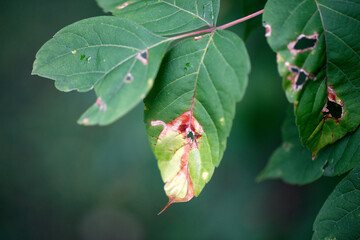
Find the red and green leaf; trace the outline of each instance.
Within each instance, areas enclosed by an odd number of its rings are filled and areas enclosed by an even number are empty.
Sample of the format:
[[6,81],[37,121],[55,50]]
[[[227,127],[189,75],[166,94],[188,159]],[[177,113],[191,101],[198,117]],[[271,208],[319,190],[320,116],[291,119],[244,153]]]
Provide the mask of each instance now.
[[[235,112],[235,103],[243,97],[247,84],[247,77],[250,70],[249,58],[244,44],[239,37],[229,31],[219,30],[200,38],[191,38],[180,42],[169,51],[164,60],[153,89],[145,100],[145,122],[147,126],[147,132],[154,152],[159,162],[159,166],[165,185],[165,190],[170,200],[168,203],[188,201],[194,196],[198,196],[211,177],[214,169],[220,162],[226,147],[226,141],[230,131]],[[175,195],[168,189],[177,189]],[[182,187],[186,181],[187,191]],[[183,181],[178,182],[180,175]],[[175,186],[171,185],[176,182]]]

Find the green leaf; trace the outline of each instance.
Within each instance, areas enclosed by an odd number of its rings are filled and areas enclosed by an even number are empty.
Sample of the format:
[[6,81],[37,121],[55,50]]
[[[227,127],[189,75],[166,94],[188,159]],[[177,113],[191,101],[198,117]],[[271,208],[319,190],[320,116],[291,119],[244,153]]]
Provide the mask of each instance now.
[[337,185],[324,204],[315,220],[313,228],[314,232],[312,239],[316,240],[331,239],[339,239],[354,240],[360,238],[360,165],[359,165],[351,172]]
[[[96,0],[96,1],[100,7],[105,11],[103,12],[111,12],[117,9],[120,9],[125,7],[128,6],[129,2],[126,0]],[[140,1],[142,0],[131,0],[131,2],[135,2]]]
[[[145,121],[147,128],[147,133],[160,168],[165,185],[165,190],[171,202],[189,201],[194,195],[198,196],[205,185],[210,179],[215,168],[219,164],[226,146],[226,141],[230,131],[235,112],[235,103],[243,97],[247,84],[247,79],[250,69],[249,58],[243,41],[236,35],[230,32],[222,30],[218,30],[197,40],[193,38],[182,41],[175,45],[166,55],[153,89],[145,100]],[[189,192],[191,190],[190,181],[193,188],[193,194],[188,193],[184,198],[184,184]],[[181,173],[185,173],[185,177],[179,180]],[[184,162],[181,167],[178,162]],[[170,194],[174,192],[179,194]]]
[[[220,0],[183,0],[179,1],[169,0],[145,0],[131,3],[135,1],[128,1],[129,4],[123,7],[111,10],[115,16],[128,19],[141,25],[147,28],[153,32],[162,35],[170,35],[177,34],[194,30],[204,26],[215,26],[219,10],[220,4]],[[123,1],[119,1],[121,4]]]
[[99,124],[104,125],[109,124],[125,114],[140,102],[151,88],[161,62],[169,43],[168,39],[155,35],[139,25],[130,22],[116,17],[96,17],[80,21],[64,28],[60,31],[40,49],[36,56],[32,73],[55,80],[55,84],[58,89],[65,92],[76,90],[83,92],[94,89],[98,98],[93,106],[80,118],[79,123],[87,125]]
[[301,138],[302,143],[310,149],[314,154],[327,145],[335,142],[356,129],[360,122],[360,47],[358,43],[360,38],[360,5],[358,0],[307,0],[303,1],[293,0],[269,0],[265,8],[263,17],[267,31],[268,41],[271,47],[277,54],[279,72],[283,79],[283,85],[289,101],[294,103],[296,107],[295,115]]
[[323,176],[338,176],[350,170],[360,163],[360,127],[354,132],[349,134],[334,144],[326,147],[319,152],[314,160],[311,160],[312,156],[311,152],[301,144],[293,113],[293,108],[291,107],[282,128],[283,136],[283,144],[272,155],[266,167],[259,176],[257,180],[263,180],[268,179],[279,178],[290,184],[306,184],[314,181]]

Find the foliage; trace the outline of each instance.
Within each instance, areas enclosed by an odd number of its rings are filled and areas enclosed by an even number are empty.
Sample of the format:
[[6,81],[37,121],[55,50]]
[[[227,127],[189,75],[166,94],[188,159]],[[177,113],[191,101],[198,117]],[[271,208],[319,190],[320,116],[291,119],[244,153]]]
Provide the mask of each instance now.
[[[235,107],[245,94],[250,66],[250,62],[245,45],[241,38],[225,29],[260,14],[260,12],[224,25],[217,28],[217,21],[220,5],[220,0],[184,0],[180,1],[160,0],[140,0],[129,2],[122,0],[98,0],[98,4],[107,12],[111,12],[113,16],[96,17],[80,21],[62,29],[40,49],[36,56],[33,69],[34,74],[55,80],[55,85],[59,90],[84,92],[94,89],[97,96],[95,103],[80,117],[79,123],[86,125],[107,125],[117,120],[137,105],[143,98],[146,131],[158,164],[169,200],[167,207],[174,202],[186,202],[199,194],[212,177],[215,168],[220,164],[235,114]],[[359,235],[351,230],[358,226],[359,215],[353,214],[349,217],[355,221],[345,232],[340,228],[322,224],[323,219],[340,219],[331,214],[338,214],[333,208],[341,206],[348,212],[355,211],[358,201],[358,176],[360,157],[360,111],[360,44],[360,2],[356,0],[269,0],[265,7],[263,17],[268,43],[277,54],[278,70],[283,79],[283,87],[289,102],[293,104],[283,127],[283,145],[275,151],[259,179],[280,178],[291,184],[304,184],[312,182],[324,175],[331,176],[341,175],[356,167],[335,189],[320,212],[314,226],[315,231],[314,238],[333,237],[351,239]],[[354,183],[354,193],[345,198],[349,205],[337,200],[348,186],[349,181]],[[324,229],[332,227],[331,235],[323,235]]]

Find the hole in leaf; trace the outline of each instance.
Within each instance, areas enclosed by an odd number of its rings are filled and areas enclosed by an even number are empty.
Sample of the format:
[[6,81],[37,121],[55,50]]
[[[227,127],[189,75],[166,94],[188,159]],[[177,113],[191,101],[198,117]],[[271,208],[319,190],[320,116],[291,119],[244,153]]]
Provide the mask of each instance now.
[[328,98],[326,103],[323,109],[322,108],[322,112],[325,118],[331,118],[337,120],[335,121],[341,120],[342,116],[343,118],[344,112],[343,107],[344,105],[340,99],[337,96],[334,90],[329,86],[327,88],[328,94]]
[[195,139],[194,134],[191,130],[187,135],[187,138],[190,138],[193,142]]
[[134,79],[133,75],[130,73],[129,73],[125,76],[124,81],[126,83],[131,83]]
[[318,40],[318,33],[316,32],[313,33],[315,34],[307,36],[303,34],[299,35],[295,41],[290,42],[287,46],[287,47],[291,53],[295,56],[299,53],[300,53],[312,50],[316,47]]
[[148,50],[143,50],[145,51],[140,52],[136,58],[137,59],[141,61],[144,65],[147,65],[148,64],[148,60],[149,56]]
[[293,88],[296,91],[301,90],[304,85],[308,79],[311,73],[307,73],[304,69],[299,69],[297,66],[291,65],[287,61],[284,65],[289,67],[289,70],[292,74],[292,76],[289,75],[287,78],[292,82]]
[[310,48],[313,48],[315,45],[317,41],[317,39],[307,38],[308,37],[303,37],[301,38],[297,41],[297,42],[294,47],[295,50],[302,50]]
[[291,72],[294,73],[298,73],[299,71],[298,67],[294,66],[291,66],[290,69]]
[[299,75],[296,82],[296,87],[298,87],[302,85],[306,82],[307,78],[307,74],[303,71],[302,70],[299,74]]
[[339,104],[335,102],[329,101],[328,100],[326,108],[328,109],[328,112],[324,113],[326,115],[331,115],[333,119],[339,120],[341,118],[343,110],[343,107]]

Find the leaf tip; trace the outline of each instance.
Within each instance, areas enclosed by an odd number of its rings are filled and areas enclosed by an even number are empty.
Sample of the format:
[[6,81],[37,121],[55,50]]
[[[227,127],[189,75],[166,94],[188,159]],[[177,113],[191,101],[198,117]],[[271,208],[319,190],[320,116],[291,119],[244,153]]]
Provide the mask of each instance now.
[[170,205],[174,203],[174,200],[170,199],[169,199],[168,203],[166,205],[157,215],[159,216],[160,215],[167,210],[170,206]]

